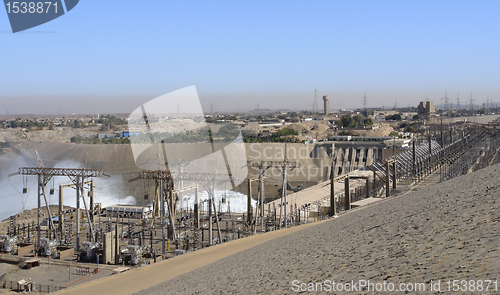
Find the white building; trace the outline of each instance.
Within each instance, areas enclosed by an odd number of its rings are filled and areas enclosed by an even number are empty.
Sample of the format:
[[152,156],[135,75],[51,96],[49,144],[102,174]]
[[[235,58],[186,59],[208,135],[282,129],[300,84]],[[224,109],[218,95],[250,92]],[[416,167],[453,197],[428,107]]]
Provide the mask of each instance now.
[[144,206],[126,205],[117,204],[106,207],[106,217],[115,217],[118,215],[119,217],[144,218],[148,218],[152,217],[152,208]]
[[409,144],[411,141],[411,139],[401,139],[397,138],[399,139],[393,139],[385,140],[384,143],[386,146],[387,147],[391,147],[395,146],[397,148],[409,148]]

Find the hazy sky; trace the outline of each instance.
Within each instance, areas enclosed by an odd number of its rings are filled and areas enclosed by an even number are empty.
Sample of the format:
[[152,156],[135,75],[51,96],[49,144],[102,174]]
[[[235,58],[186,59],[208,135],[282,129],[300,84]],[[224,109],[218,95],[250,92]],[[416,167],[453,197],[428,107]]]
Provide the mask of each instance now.
[[486,96],[500,102],[499,70],[500,66],[500,1],[351,1],[166,1],[82,0],[73,10],[56,20],[24,32],[12,34],[5,9],[0,11],[0,114],[13,113],[130,112],[141,104],[160,95],[195,84],[204,107],[207,111],[212,102],[216,111],[252,110],[259,104],[261,108],[311,109],[314,98],[314,87],[318,88],[318,105],[323,94],[330,94],[331,110],[343,107],[363,107],[363,91],[367,92],[368,106],[393,106],[396,100],[399,106],[415,105],[428,96],[437,103],[447,90],[454,103],[459,92],[462,105],[467,103],[471,91],[477,104],[486,102]]

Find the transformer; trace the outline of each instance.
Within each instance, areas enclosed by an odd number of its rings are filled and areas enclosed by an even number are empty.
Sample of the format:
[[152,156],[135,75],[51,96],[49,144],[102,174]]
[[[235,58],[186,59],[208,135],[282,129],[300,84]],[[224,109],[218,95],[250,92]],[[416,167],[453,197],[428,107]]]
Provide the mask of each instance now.
[[17,250],[17,237],[10,237],[6,235],[0,235],[0,240],[2,240],[2,252],[6,253],[10,253],[15,254]]
[[82,241],[82,254],[84,254],[84,256],[82,258],[86,260],[90,260],[94,259],[99,248],[99,244],[97,243],[93,243],[88,241],[84,241],[83,243]]
[[131,256],[130,263],[132,265],[137,265],[144,261],[142,259],[141,257],[143,253],[143,251],[142,247],[137,246],[133,245],[128,245],[127,248]]
[[47,238],[41,238],[40,240],[40,244],[42,248],[42,255],[47,257],[52,256],[50,257],[55,257],[57,254],[57,241],[55,240],[51,240]]

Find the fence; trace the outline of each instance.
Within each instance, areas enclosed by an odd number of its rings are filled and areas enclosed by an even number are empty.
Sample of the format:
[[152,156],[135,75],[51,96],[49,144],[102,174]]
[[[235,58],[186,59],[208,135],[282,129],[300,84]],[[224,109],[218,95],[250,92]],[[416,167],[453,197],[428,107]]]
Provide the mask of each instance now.
[[4,281],[4,288],[7,288],[12,290],[21,291],[32,291],[49,293],[59,291],[65,288],[60,286],[49,285],[39,284],[35,282],[25,282],[21,284],[18,283],[18,281],[8,280],[9,281]]

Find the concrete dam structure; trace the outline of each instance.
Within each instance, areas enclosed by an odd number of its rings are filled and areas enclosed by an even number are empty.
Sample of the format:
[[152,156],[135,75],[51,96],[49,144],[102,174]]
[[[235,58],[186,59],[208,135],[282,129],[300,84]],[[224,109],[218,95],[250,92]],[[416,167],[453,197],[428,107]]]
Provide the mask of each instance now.
[[[127,182],[144,168],[144,162],[150,170],[158,170],[158,147],[147,148],[135,161],[131,145],[107,145],[44,143],[30,143],[12,144],[11,150],[0,158],[3,167],[12,167],[12,173],[19,167],[36,166],[35,150],[37,150],[46,167],[53,167],[70,166],[74,168],[81,168],[86,154],[86,167],[90,169],[102,169],[109,175],[120,180],[114,189],[121,190],[121,196],[135,196],[138,203],[142,203],[143,196],[154,193],[154,182],[146,180],[142,180],[132,183]],[[339,143],[323,142],[318,144],[282,143],[245,143],[246,162],[250,163],[254,161],[282,161],[286,155],[289,161],[298,163],[298,167],[294,169],[289,169],[287,177],[289,182],[295,187],[299,184],[307,187],[326,180],[330,177],[330,172],[333,158],[334,170],[336,175],[344,174],[371,164],[379,157],[380,149],[351,145],[347,143]],[[193,144],[166,144],[164,148],[169,150],[169,158],[178,160],[191,159],[193,155],[206,156],[211,150],[211,143],[199,143]],[[281,180],[281,168],[269,168],[265,173],[265,182],[271,186],[276,186]],[[238,181],[239,185],[232,190],[247,194],[246,179],[258,177],[258,169],[249,165],[248,170],[248,175]],[[200,170],[212,168],[198,165]],[[266,194],[274,195],[273,190],[267,190]],[[0,177],[6,177],[5,173]]]

